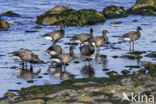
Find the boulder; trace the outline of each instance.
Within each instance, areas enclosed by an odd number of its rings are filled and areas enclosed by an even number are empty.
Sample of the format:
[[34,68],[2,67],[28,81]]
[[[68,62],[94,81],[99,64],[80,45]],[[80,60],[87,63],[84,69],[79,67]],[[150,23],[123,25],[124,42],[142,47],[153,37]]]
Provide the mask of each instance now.
[[62,11],[56,12],[56,11],[54,13],[54,11],[57,7],[53,8],[52,7],[51,11],[48,11],[43,14],[39,16],[37,16],[37,20],[36,23],[39,24],[57,25],[59,25],[62,20],[65,20],[65,25],[70,26],[74,26],[81,25],[79,26],[85,25],[89,25],[101,22],[104,22],[106,20],[102,13],[99,12],[93,9],[82,9],[78,11],[77,11],[73,9],[68,9],[68,8],[67,6],[65,10],[65,7]]
[[155,12],[154,14],[156,6],[156,1],[154,0],[136,0],[136,2],[134,6],[127,11],[132,14],[136,14],[146,16],[155,16]]
[[10,26],[10,24],[6,21],[2,19],[0,19],[0,29],[8,29]]
[[127,17],[128,15],[128,14],[124,8],[125,7],[119,7],[112,5],[113,6],[109,6],[105,8],[104,9],[102,12],[106,18],[114,18]]
[[5,16],[16,17],[20,17],[20,15],[12,11],[7,11],[3,13],[0,15],[1,16]]

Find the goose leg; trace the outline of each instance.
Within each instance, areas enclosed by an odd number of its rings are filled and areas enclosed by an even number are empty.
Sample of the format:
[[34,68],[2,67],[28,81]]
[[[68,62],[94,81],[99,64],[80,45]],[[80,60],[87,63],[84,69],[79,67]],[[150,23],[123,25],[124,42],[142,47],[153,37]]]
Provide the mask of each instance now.
[[130,47],[129,48],[129,52],[131,52],[131,40],[129,43]]
[[24,62],[22,60],[22,69],[24,69]]
[[30,72],[34,73],[33,72],[33,68],[32,63],[30,67]]
[[26,70],[27,68],[27,60],[26,62]]
[[132,43],[132,50],[134,53],[134,40]]

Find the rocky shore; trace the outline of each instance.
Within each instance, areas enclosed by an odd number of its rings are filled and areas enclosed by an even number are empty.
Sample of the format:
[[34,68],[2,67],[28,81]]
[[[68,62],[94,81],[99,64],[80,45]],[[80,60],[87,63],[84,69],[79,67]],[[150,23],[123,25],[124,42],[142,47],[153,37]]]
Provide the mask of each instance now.
[[[56,85],[52,85],[48,83],[44,83],[46,85],[34,86],[27,88],[23,88],[19,91],[17,95],[13,93],[9,92],[5,94],[3,98],[0,99],[0,104],[144,104],[139,102],[141,102],[154,104],[155,103],[151,103],[155,101],[154,97],[156,96],[156,82],[156,63],[150,62],[142,62],[144,68],[140,69],[139,71],[135,71],[134,70],[132,74],[124,75],[119,75],[113,74],[108,78],[86,78],[70,80],[63,81],[61,84]],[[123,99],[126,95],[128,99]],[[142,99],[141,97],[138,96],[143,96],[146,97]]]
[[124,7],[119,7],[114,5],[104,8],[103,11],[97,11],[93,9],[82,9],[78,11],[75,10],[67,7],[68,6],[57,6],[44,13],[37,17],[36,23],[38,24],[51,25],[57,25],[61,22],[59,21],[66,20],[65,25],[70,26],[75,26],[79,25],[80,26],[87,25],[91,25],[97,23],[104,22],[107,20],[105,19],[116,18],[127,17],[127,16],[132,14],[136,15],[151,16],[155,16],[156,1],[154,0],[136,0],[136,2],[134,6],[133,6],[129,9],[125,10]]

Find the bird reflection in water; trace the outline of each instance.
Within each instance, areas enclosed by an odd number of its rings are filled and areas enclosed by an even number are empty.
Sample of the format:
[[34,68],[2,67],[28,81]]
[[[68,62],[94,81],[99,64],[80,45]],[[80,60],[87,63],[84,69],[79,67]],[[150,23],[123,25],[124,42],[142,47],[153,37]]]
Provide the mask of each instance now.
[[18,78],[21,78],[27,80],[33,79],[33,77],[39,75],[41,71],[41,70],[40,68],[37,72],[33,72],[33,68],[31,64],[30,69],[27,69],[23,67],[21,68],[19,68],[16,70],[18,74],[17,75]]
[[89,61],[88,63],[90,64],[86,65],[86,63],[83,68],[82,66],[81,72],[84,78],[89,78],[94,77],[95,73],[94,69],[91,65]]
[[49,73],[56,79],[63,80],[74,79],[75,77],[75,75],[65,70],[62,70],[62,66],[58,66],[60,67],[50,67],[48,70]]

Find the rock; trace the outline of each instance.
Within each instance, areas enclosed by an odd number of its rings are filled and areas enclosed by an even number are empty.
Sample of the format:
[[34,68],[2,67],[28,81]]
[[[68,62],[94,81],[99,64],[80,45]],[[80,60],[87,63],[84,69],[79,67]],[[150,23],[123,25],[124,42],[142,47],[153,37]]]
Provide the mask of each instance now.
[[52,100],[49,101],[48,100],[46,104],[66,104],[68,103],[62,102],[56,102]]
[[42,27],[38,26],[35,26],[32,28],[36,29],[40,29]]
[[146,68],[144,69],[147,69],[149,74],[153,76],[155,76],[156,74],[156,62],[154,62],[142,61],[142,65]]
[[45,101],[40,99],[38,99],[34,100],[24,101],[16,103],[17,104],[45,104]]
[[132,84],[132,79],[130,78],[124,78],[120,80],[120,82],[122,85],[126,85],[127,86]]
[[9,92],[8,92],[4,94],[4,97],[11,97],[16,96],[16,94]]
[[90,103],[94,103],[95,102],[94,99],[93,99],[89,96],[79,96],[76,100],[76,101],[81,102]]
[[118,88],[113,86],[113,85],[111,86],[107,86],[103,88],[102,92],[104,92],[106,94],[114,94],[116,92],[116,88]]
[[85,86],[86,84],[87,83],[79,82],[77,83],[72,84],[75,86]]
[[5,100],[0,100],[0,104],[9,104],[9,102]]
[[58,14],[64,11],[69,9],[68,6],[57,6],[53,8],[46,12],[46,14]]
[[145,16],[155,16],[155,13],[154,13],[156,6],[156,1],[154,0],[136,0],[136,2],[134,6],[127,11],[132,14],[137,14]]
[[[82,9],[78,11],[74,10],[75,9],[71,9],[65,8],[67,9],[63,9],[63,11],[60,11],[56,13],[57,12],[52,12],[48,11],[43,14],[39,16],[37,16],[37,20],[36,23],[41,24],[57,25],[59,25],[62,20],[65,20],[65,25],[70,26],[84,25],[91,24],[89,25],[101,22],[104,22],[106,20],[102,13],[99,12],[93,9]],[[51,9],[52,11],[56,9],[57,7]]]
[[130,59],[138,59],[142,58],[142,56],[137,54],[125,54],[123,57]]
[[1,16],[5,16],[16,17],[20,17],[20,15],[12,11],[7,11],[3,13],[0,15]]
[[132,65],[128,65],[130,66],[126,66],[124,67],[133,68],[140,68],[142,66]]
[[0,19],[0,29],[8,29],[10,26],[10,24],[6,21],[2,19]]
[[110,71],[110,72],[105,73],[111,77],[113,76],[120,75],[118,73],[114,71]]
[[124,75],[127,75],[131,72],[128,70],[123,70],[120,72]]
[[114,21],[110,24],[121,24],[123,22],[119,21]]
[[156,58],[156,52],[152,52],[146,55],[147,57]]
[[43,85],[48,85],[46,86],[51,85],[51,84],[47,82]]
[[114,18],[127,17],[128,15],[128,14],[124,9],[124,7],[118,7],[113,5],[105,8],[104,9],[102,12],[106,18]]

